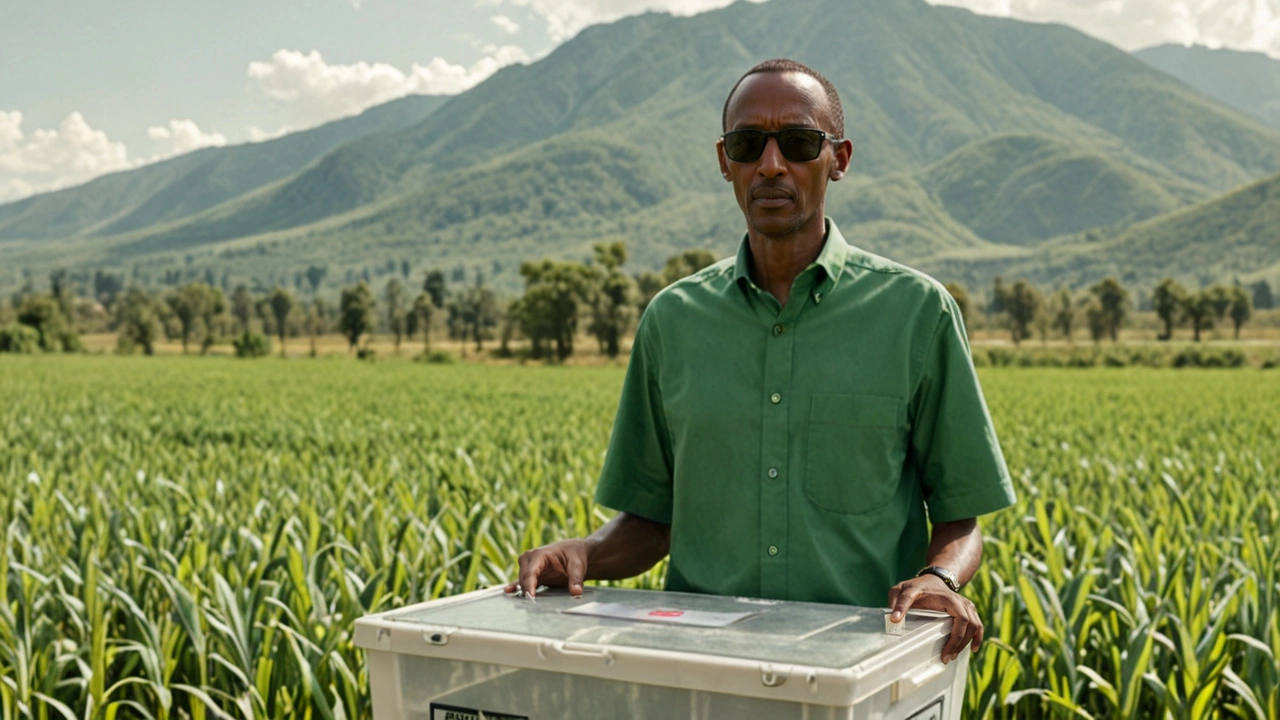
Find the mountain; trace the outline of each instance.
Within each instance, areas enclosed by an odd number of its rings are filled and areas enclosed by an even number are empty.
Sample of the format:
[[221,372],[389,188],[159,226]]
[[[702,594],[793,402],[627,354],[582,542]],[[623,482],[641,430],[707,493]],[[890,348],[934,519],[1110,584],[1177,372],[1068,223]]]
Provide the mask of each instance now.
[[926,270],[983,287],[995,275],[1026,278],[1042,285],[1064,284],[1076,287],[1095,282],[1108,275],[1149,287],[1169,275],[1193,287],[1219,280],[1238,277],[1246,281],[1280,277],[1280,175],[1273,176],[1214,199],[1109,233],[1092,232],[1063,237],[1041,245],[1027,253],[994,258],[943,258],[925,262]]
[[1226,49],[1211,49],[1201,46],[1162,45],[1135,52],[1136,56],[1156,68],[1184,82],[1208,96],[1260,120],[1271,127],[1280,129],[1280,61],[1260,52],[1248,52]]
[[[93,223],[66,223],[51,215],[44,226],[6,224],[8,206],[0,206],[0,267],[44,269],[63,264],[127,269],[144,282],[178,268],[188,278],[209,270],[237,281],[286,282],[307,265],[328,264],[333,284],[377,276],[407,259],[415,268],[479,269],[508,291],[520,286],[519,261],[544,256],[583,257],[599,239],[626,239],[635,269],[656,265],[674,251],[703,245],[728,255],[742,232],[742,219],[716,167],[714,148],[724,96],[742,71],[761,59],[789,55],[825,72],[840,91],[855,152],[852,176],[830,188],[828,209],[853,243],[913,264],[937,257],[1013,261],[1055,237],[1087,232],[1111,234],[1280,171],[1280,134],[1113,47],[1063,26],[1028,24],[910,0],[792,0],[736,5],[691,17],[648,14],[590,28],[532,65],[508,67],[412,124],[355,138],[302,166],[201,206],[188,186],[152,178],[110,198],[130,211],[98,212]],[[190,210],[141,213],[141,200],[166,190],[191,200]]]
[[269,183],[291,175],[349,141],[362,136],[401,128],[420,122],[449,98],[442,96],[412,96],[367,110],[359,115],[259,143],[204,149],[132,170],[109,174],[72,189],[42,194],[0,206],[0,237],[42,239],[81,235],[107,236],[120,234],[188,217]]

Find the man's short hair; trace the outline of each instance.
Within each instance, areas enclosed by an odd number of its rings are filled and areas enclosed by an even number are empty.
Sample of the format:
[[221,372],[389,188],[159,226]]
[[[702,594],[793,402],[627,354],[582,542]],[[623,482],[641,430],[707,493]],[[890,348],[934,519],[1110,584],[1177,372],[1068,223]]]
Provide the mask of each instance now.
[[727,113],[729,104],[741,83],[753,74],[797,72],[807,75],[817,80],[824,89],[832,122],[835,126],[831,129],[839,139],[844,137],[844,119],[842,106],[835,86],[823,75],[805,64],[787,58],[775,58],[757,64],[739,78],[726,98],[722,112],[722,130],[727,130]]

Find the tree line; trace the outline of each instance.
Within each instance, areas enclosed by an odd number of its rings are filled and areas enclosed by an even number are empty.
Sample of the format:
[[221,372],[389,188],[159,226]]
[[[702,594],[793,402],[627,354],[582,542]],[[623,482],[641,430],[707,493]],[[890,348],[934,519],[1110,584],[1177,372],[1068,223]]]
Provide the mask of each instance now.
[[[423,356],[431,356],[432,336],[440,334],[482,353],[486,342],[497,341],[496,355],[562,361],[572,356],[581,330],[596,340],[600,354],[616,357],[647,304],[664,287],[709,265],[717,259],[709,250],[690,250],[669,257],[660,270],[629,274],[623,269],[629,258],[624,241],[595,243],[590,257],[581,261],[546,259],[521,263],[524,292],[517,298],[504,298],[488,286],[481,270],[468,279],[465,273],[427,268],[416,291],[407,260],[397,266],[378,292],[363,278],[340,289],[336,306],[317,293],[328,268],[313,266],[298,274],[293,288],[278,285],[265,291],[241,283],[228,292],[203,278],[155,291],[100,272],[94,274],[89,295],[79,295],[65,270],[51,272],[48,292],[35,292],[29,284],[0,306],[0,352],[79,351],[81,331],[115,331],[118,351],[152,354],[161,339],[180,340],[184,352],[207,353],[215,344],[229,342],[238,356],[260,356],[272,353],[272,338],[283,356],[293,338],[308,338],[310,354],[317,355],[320,336],[340,332],[352,353],[371,356],[370,337],[379,332],[390,335],[398,354],[405,339],[421,338]],[[971,328],[978,322],[1003,324],[1016,344],[1038,335],[1042,341],[1058,336],[1071,340],[1083,328],[1095,342],[1118,339],[1120,329],[1130,321],[1135,302],[1130,290],[1110,276],[1078,292],[1062,287],[1048,293],[1021,278],[1009,284],[998,276],[981,307],[960,283],[947,285]],[[1270,286],[1264,280],[1250,286],[1217,284],[1191,291],[1167,277],[1144,300],[1163,324],[1157,338],[1168,341],[1177,328],[1189,327],[1196,341],[1216,323],[1230,321],[1237,337],[1256,309],[1275,305]],[[526,341],[519,351],[512,348],[515,341]]]
[[[995,277],[986,310],[986,316],[1004,324],[1015,345],[1036,335],[1046,343],[1051,336],[1072,340],[1076,331],[1083,328],[1095,343],[1107,339],[1117,342],[1120,329],[1129,322],[1134,304],[1133,294],[1114,277],[1109,277],[1076,293],[1063,286],[1048,294],[1022,278],[1008,285],[1002,277]],[[1241,327],[1251,319],[1255,308],[1270,309],[1275,305],[1270,285],[1264,279],[1247,288],[1237,282],[1231,285],[1215,284],[1191,292],[1172,278],[1165,278],[1151,292],[1149,304],[1164,328],[1155,336],[1162,341],[1170,340],[1176,328],[1191,327],[1194,341],[1200,342],[1202,332],[1229,320],[1238,340]],[[953,283],[946,286],[965,317],[966,327],[972,327],[976,307],[964,285]]]
[[311,355],[317,355],[319,337],[336,331],[346,338],[350,352],[371,356],[370,339],[377,331],[391,335],[398,354],[405,339],[421,338],[424,356],[431,355],[432,335],[441,332],[461,344],[464,357],[470,345],[482,353],[485,341],[499,341],[498,355],[514,356],[513,341],[527,340],[530,358],[567,360],[582,326],[598,341],[600,353],[616,358],[640,313],[661,288],[716,261],[710,250],[689,250],[670,257],[660,271],[628,275],[623,269],[629,257],[624,241],[596,243],[589,258],[581,262],[546,259],[521,264],[524,294],[511,300],[498,295],[478,269],[470,280],[463,274],[428,268],[416,293],[410,287],[407,260],[402,275],[391,274],[379,293],[363,278],[340,289],[336,306],[316,293],[328,270],[314,266],[299,275],[293,288],[278,285],[264,292],[239,283],[229,292],[205,277],[155,291],[110,275],[96,274],[91,294],[81,297],[70,285],[66,271],[51,273],[49,292],[36,292],[29,283],[0,306],[0,352],[80,351],[79,333],[85,331],[115,331],[118,352],[153,354],[161,339],[180,340],[184,353],[206,353],[217,343],[230,342],[238,356],[269,355],[273,338],[283,356],[291,338],[308,337]]

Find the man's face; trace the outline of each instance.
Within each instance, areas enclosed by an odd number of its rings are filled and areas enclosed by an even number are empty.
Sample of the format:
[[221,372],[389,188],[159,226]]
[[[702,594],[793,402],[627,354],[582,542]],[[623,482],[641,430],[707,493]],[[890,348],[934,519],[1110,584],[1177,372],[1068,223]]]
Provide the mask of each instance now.
[[[808,162],[793,162],[782,156],[775,138],[770,137],[760,158],[750,162],[735,162],[726,157],[723,139],[716,144],[723,176],[733,183],[737,199],[750,229],[759,234],[776,237],[792,235],[804,227],[822,223],[827,180],[839,180],[848,167],[853,145],[846,140],[838,143],[826,141],[818,157]],[[817,80],[803,73],[769,73],[752,74],[742,81],[729,104],[726,116],[726,131],[747,130],[777,131],[790,128],[806,128],[823,130],[834,137],[830,115],[822,86]]]

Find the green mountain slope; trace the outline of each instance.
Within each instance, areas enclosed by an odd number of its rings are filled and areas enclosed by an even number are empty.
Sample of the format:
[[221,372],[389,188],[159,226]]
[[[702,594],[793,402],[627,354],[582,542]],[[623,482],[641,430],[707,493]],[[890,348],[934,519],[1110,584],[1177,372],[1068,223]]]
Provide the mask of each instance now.
[[1058,236],[1100,226],[1108,226],[1152,217],[1210,196],[1203,188],[1155,169],[1145,173],[1138,163],[1126,164],[1088,148],[1037,135],[1003,135],[969,145],[922,172],[921,184],[937,196],[948,213],[979,236],[999,244],[1030,245]]
[[912,0],[790,0],[763,4],[741,3],[690,18],[649,14],[587,29],[536,64],[508,67],[413,125],[352,140],[296,172],[182,217],[157,214],[113,227],[116,234],[41,245],[0,244],[0,264],[38,268],[61,262],[141,268],[142,277],[174,264],[271,283],[317,262],[334,265],[333,282],[407,259],[418,265],[481,267],[501,286],[519,287],[518,260],[546,255],[581,256],[594,240],[614,236],[628,241],[636,267],[656,264],[671,250],[701,246],[729,252],[743,227],[730,191],[719,176],[713,152],[724,94],[743,70],[764,57],[792,56],[825,71],[840,90],[855,151],[852,178],[831,187],[830,210],[854,242],[908,263],[933,258],[1019,258],[1051,236],[1142,221],[1280,171],[1280,134],[1222,105],[1128,54],[1063,26],[1024,24]]
[[1273,128],[1280,129],[1280,61],[1263,53],[1211,48],[1200,46],[1162,45],[1135,52],[1136,56],[1154,67],[1186,83],[1202,93],[1242,112],[1247,113]]
[[75,188],[35,196],[0,207],[0,238],[57,238],[81,234],[116,235],[181,219],[250,192],[259,187],[291,175],[351,139],[417,124],[449,99],[443,96],[411,96],[370,109],[361,114],[264,142],[217,148],[207,148],[137,169],[110,174]]
[[1212,281],[1238,277],[1248,280],[1280,276],[1280,174],[1205,202],[1109,233],[1093,232],[1064,237],[1042,245],[1021,256],[1008,256],[1001,258],[945,258],[926,261],[924,267],[945,277],[955,277],[984,287],[997,273],[1009,277],[1024,277],[1041,284],[1079,286],[1094,282],[1109,274],[1148,287],[1169,275],[1193,287]]

